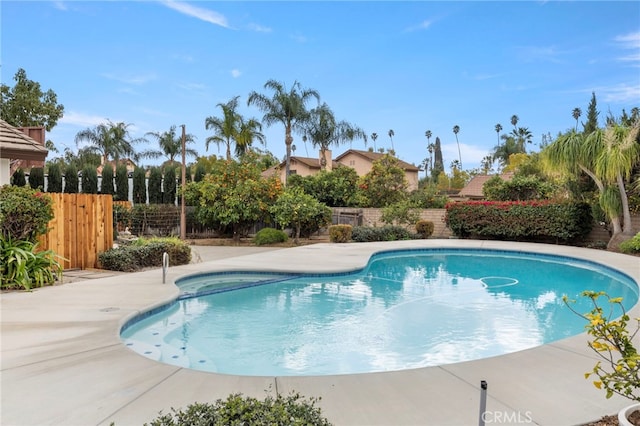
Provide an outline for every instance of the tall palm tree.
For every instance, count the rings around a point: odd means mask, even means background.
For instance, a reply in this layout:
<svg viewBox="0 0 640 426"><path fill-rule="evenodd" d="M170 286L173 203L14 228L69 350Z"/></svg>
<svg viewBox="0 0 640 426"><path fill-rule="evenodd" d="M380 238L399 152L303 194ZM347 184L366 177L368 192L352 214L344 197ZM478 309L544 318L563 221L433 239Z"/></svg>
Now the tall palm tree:
<svg viewBox="0 0 640 426"><path fill-rule="evenodd" d="M503 129L500 123L499 123L495 125L495 131L497 132L498 140L498 145L500 145L500 133Z"/></svg>
<svg viewBox="0 0 640 426"><path fill-rule="evenodd" d="M247 105L256 105L264 114L262 121L268 126L270 126L275 123L281 123L285 129L286 160L285 173L285 178L287 181L290 171L290 166L291 146L293 142L292 131L301 130L309 115L306 105L308 101L314 98L319 102L320 97L318 92L313 89L304 89L297 80L288 91L285 85L275 80L270 79L265 83L264 88L274 91L271 97L252 91L248 98Z"/></svg>
<svg viewBox="0 0 640 426"><path fill-rule="evenodd" d="M494 148L492 156L493 161L497 161L501 168L506 167L509 163L509 159L512 154L523 153L520 149L518 144L513 136L507 134L503 134L502 137L503 143L500 143Z"/></svg>
<svg viewBox="0 0 640 426"><path fill-rule="evenodd" d="M320 150L320 162L322 171L326 169L327 160L325 154L331 144L338 145L345 142L351 142L357 139L363 139L366 144L367 137L365 132L357 126L344 121L337 121L332 111L325 102L322 105L310 111L310 116L304 126L304 131L311 141L312 145Z"/></svg>
<svg viewBox="0 0 640 426"><path fill-rule="evenodd" d="M78 146L82 142L87 142L91 145L85 147L86 152L98 154L101 156L101 163L104 164L112 158L117 161L122 157L127 156L137 159L138 155L134 151L133 144L144 140L141 138L132 139L129 134L128 128L131 124L126 124L122 122L114 123L109 120L105 123L102 123L92 128L88 128L77 133L75 137L75 141Z"/></svg>
<svg viewBox="0 0 640 426"><path fill-rule="evenodd" d="M577 131L578 124L578 120L582 113L581 109L579 108L574 108L572 112L572 115L573 117L576 121L575 130Z"/></svg>
<svg viewBox="0 0 640 426"><path fill-rule="evenodd" d="M514 127L514 131L516 129L518 121L519 121L519 117L518 116L514 114L511 118L511 123Z"/></svg>
<svg viewBox="0 0 640 426"><path fill-rule="evenodd" d="M374 146L373 147L375 151L376 147L375 143L378 137L377 132L376 134L375 132L371 134L371 139L372 139L374 144L373 144Z"/></svg>
<svg viewBox="0 0 640 426"><path fill-rule="evenodd" d="M533 136L531 132L527 127L519 127L512 131L512 135L516 142L518 146L519 152L526 153L526 144L531 144Z"/></svg>
<svg viewBox="0 0 640 426"><path fill-rule="evenodd" d="M237 96L225 103L218 103L217 106L221 108L223 115L221 118L212 116L205 118L205 129L214 131L214 135L207 138L205 142L205 149L208 150L209 144L214 143L219 146L223 143L226 147L226 159L231 161L231 143L236 140L239 132L240 123L242 119L235 109L237 109L239 96Z"/></svg>
<svg viewBox="0 0 640 426"><path fill-rule="evenodd" d="M159 149L145 151L139 154L141 158L159 158L166 157L171 164L177 163L176 158L182 154L182 135L176 133L176 126L172 125L169 130L161 133L159 132L148 132L145 136L150 136L156 139L158 143ZM186 145L194 142L195 138L192 134L185 134L185 156L197 157L199 153L195 149L186 147Z"/></svg>
<svg viewBox="0 0 640 426"><path fill-rule="evenodd" d="M456 138L456 141L459 154L459 161L460 171L462 168L462 164L460 146L458 140L458 136L457 136L460 130L460 127L457 125L456 124L453 128L453 132Z"/></svg>
<svg viewBox="0 0 640 426"><path fill-rule="evenodd" d="M235 150L236 157L240 157L246 153L251 147L255 140L266 146L266 139L262 131L262 124L258 121L254 119L244 120L241 116L237 135L235 138L236 143Z"/></svg>
<svg viewBox="0 0 640 426"><path fill-rule="evenodd" d="M390 137L392 149L395 152L393 141L393 137L395 134L392 128L388 132L388 136Z"/></svg>

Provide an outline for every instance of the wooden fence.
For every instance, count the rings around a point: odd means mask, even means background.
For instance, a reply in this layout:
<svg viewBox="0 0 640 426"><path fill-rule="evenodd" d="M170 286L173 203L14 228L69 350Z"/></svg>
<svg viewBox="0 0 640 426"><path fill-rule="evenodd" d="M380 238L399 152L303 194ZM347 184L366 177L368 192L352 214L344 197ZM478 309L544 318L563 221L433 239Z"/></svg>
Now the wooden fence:
<svg viewBox="0 0 640 426"><path fill-rule="evenodd" d="M111 195L47 193L53 200L54 217L49 223L49 232L39 238L41 249L52 250L64 259L58 259L65 269L82 269L98 267L98 254L113 247L113 203Z"/></svg>

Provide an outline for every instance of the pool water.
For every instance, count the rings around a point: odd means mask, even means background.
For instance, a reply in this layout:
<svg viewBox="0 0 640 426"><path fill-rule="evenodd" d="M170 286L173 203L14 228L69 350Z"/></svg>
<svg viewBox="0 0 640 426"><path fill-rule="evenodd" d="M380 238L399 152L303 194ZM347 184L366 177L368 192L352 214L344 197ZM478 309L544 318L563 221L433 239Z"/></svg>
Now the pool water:
<svg viewBox="0 0 640 426"><path fill-rule="evenodd" d="M181 298L157 312L136 318L123 327L121 338L132 350L157 361L204 371L241 375L268 376L295 376L345 374L399 370L461 362L520 351L584 332L585 321L569 311L562 301L563 294L578 300L574 308L585 313L592 307L579 295L583 290L606 291L613 297L622 297L626 309L638 302L638 286L630 277L601 265L564 257L504 251L444 249L388 251L374 255L364 269L354 273L319 275L251 273L214 273L197 275L180 280Z"/></svg>

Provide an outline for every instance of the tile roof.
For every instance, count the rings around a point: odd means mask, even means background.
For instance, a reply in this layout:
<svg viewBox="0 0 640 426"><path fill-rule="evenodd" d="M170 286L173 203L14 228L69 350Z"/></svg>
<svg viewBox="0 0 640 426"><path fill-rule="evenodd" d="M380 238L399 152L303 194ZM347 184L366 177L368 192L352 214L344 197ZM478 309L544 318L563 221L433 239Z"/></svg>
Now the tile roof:
<svg viewBox="0 0 640 426"><path fill-rule="evenodd" d="M15 160L33 160L44 161L48 153L47 149L32 138L23 133L3 120L0 120L0 158Z"/></svg>
<svg viewBox="0 0 640 426"><path fill-rule="evenodd" d="M463 189L461 189L457 195L460 197L475 198L484 198L483 189L484 184L496 175L476 175L471 179ZM500 174L500 178L508 182L513 177L513 173L506 173L501 175Z"/></svg>

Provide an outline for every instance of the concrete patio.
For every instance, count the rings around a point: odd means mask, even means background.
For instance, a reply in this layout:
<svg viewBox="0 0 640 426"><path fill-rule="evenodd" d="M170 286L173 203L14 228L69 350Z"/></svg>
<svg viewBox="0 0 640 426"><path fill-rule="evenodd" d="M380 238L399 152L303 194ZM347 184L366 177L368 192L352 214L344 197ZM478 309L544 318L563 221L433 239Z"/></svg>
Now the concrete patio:
<svg viewBox="0 0 640 426"><path fill-rule="evenodd" d="M298 392L305 397L321 397L319 404L325 416L335 425L478 425L481 380L488 381L487 424L578 425L615 413L631 401L616 396L608 400L583 377L597 359L587 346L584 334L532 349L475 361L396 372L310 377L245 377L201 372L159 363L143 357L126 348L119 339L119 330L126 321L139 313L172 300L179 292L173 281L178 277L197 272L243 270L324 272L354 270L364 266L373 252L390 249L451 247L505 249L555 254L585 259L611 266L627 274L640 284L640 259L636 257L566 246L452 239L448 240L420 240L384 243L316 244L292 248L224 247L195 246L195 258L203 261L170 268L164 285L160 269L128 274L110 274L100 277L85 276L62 285L25 292L6 292L1 295L1 406L0 423L7 426L38 425L141 425L154 419L159 412L226 397L231 393L240 393L262 399L268 394ZM638 303L631 311L632 318L640 316Z"/></svg>

